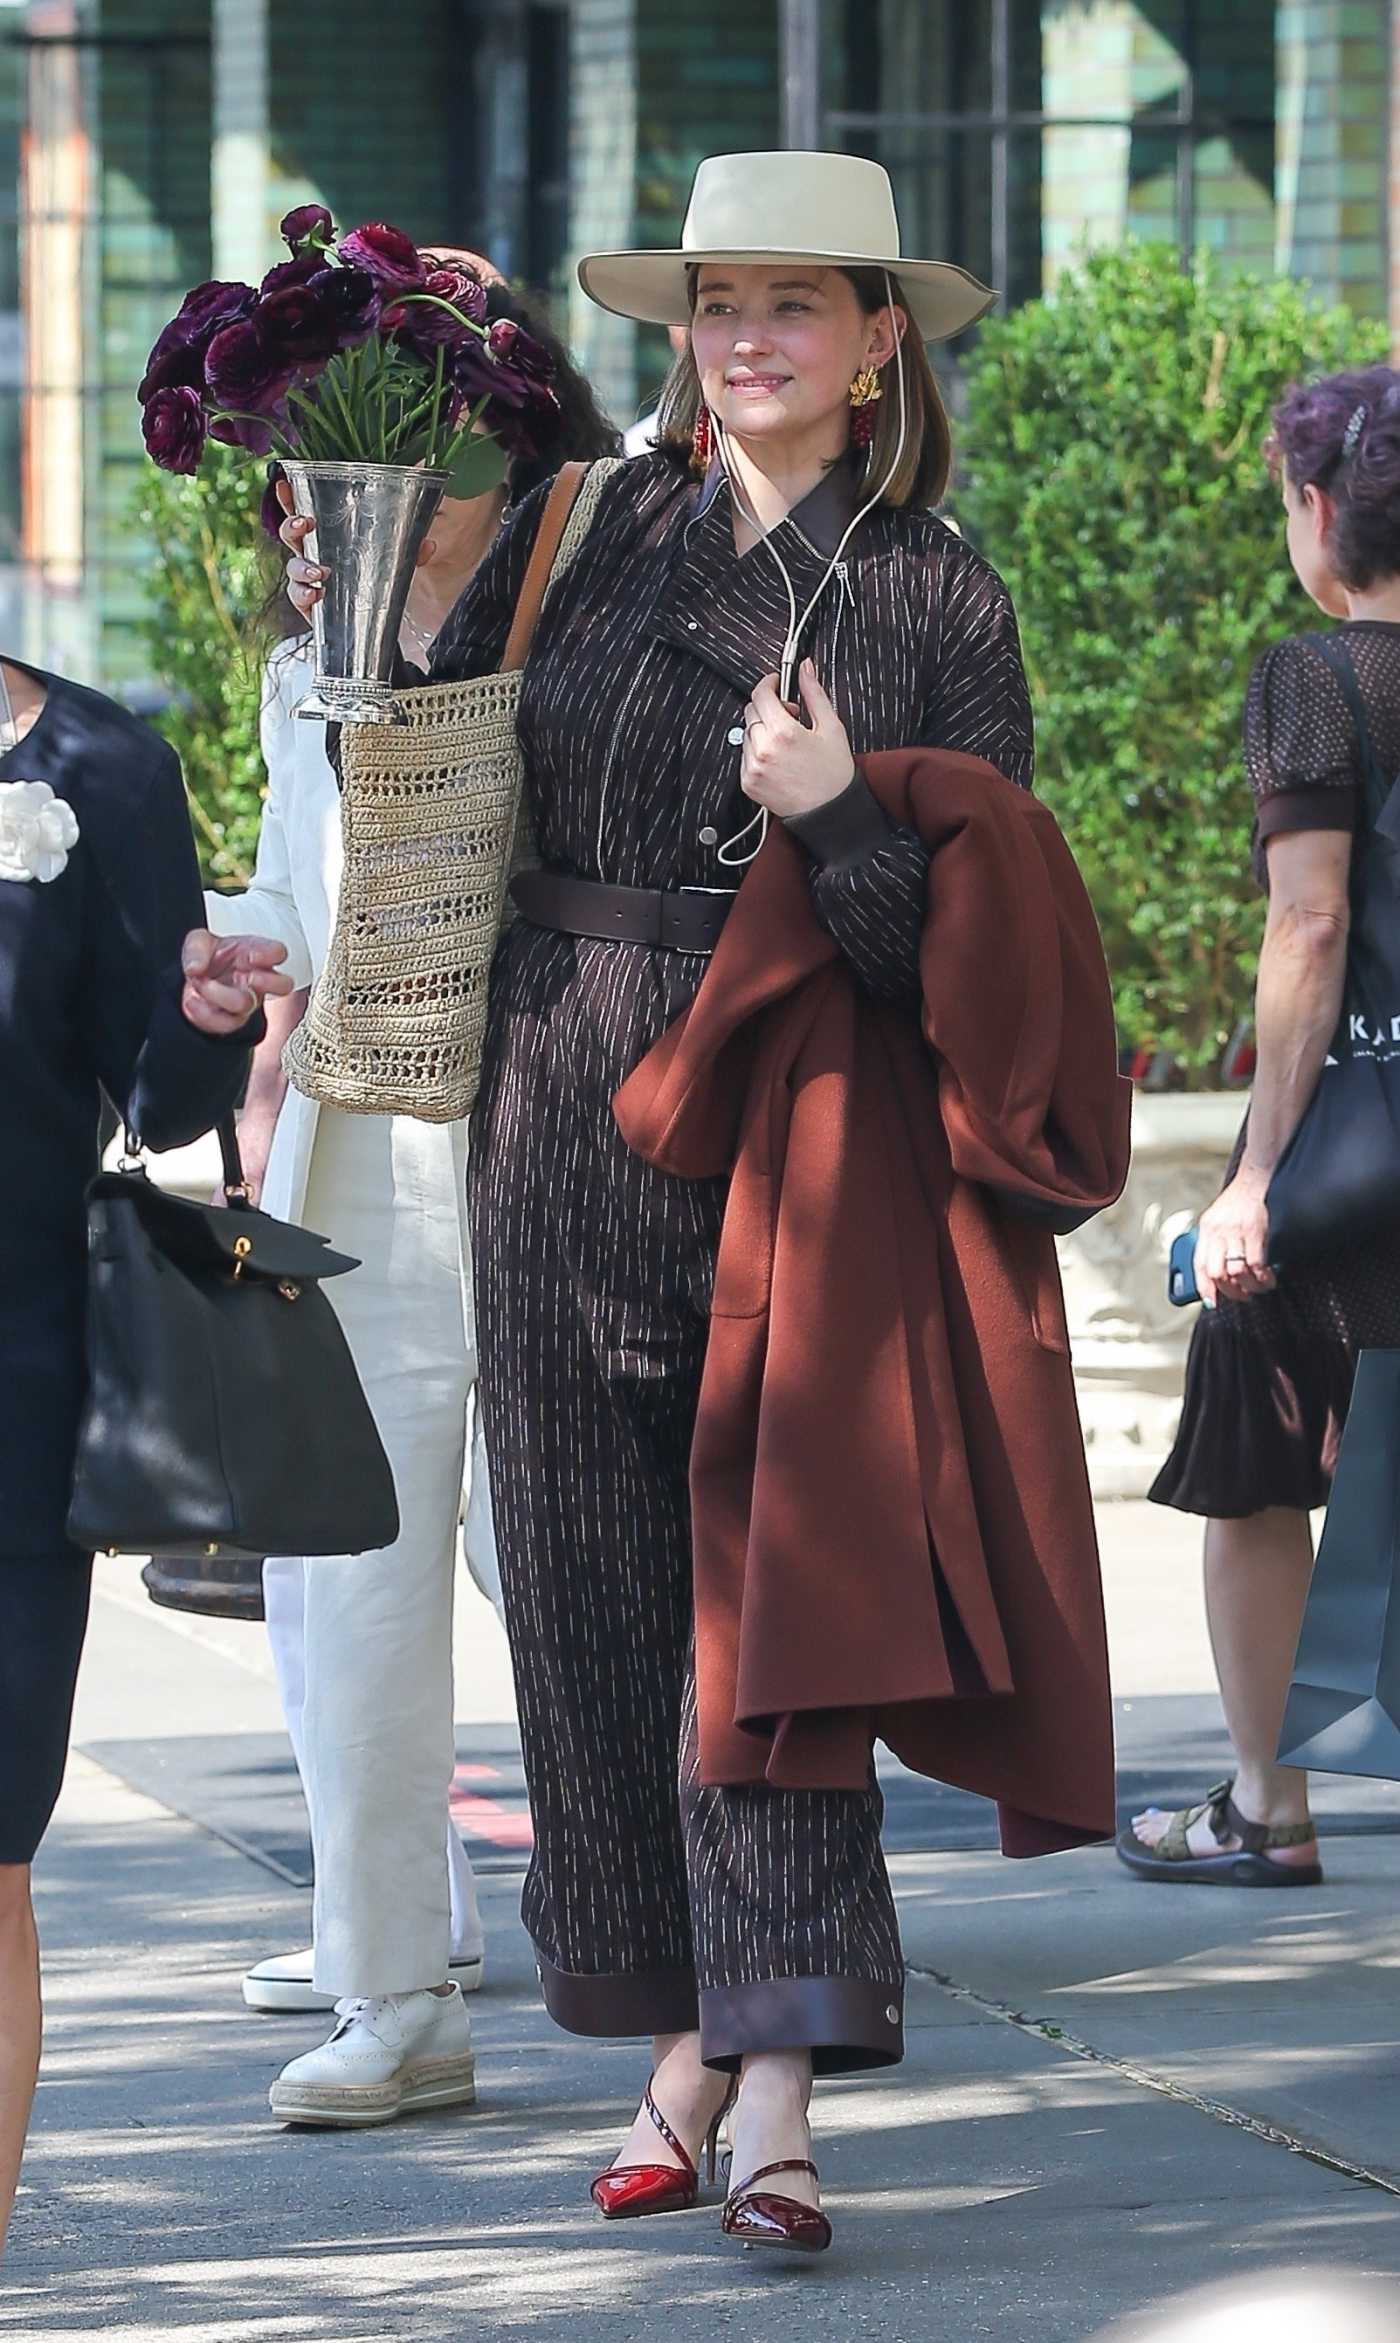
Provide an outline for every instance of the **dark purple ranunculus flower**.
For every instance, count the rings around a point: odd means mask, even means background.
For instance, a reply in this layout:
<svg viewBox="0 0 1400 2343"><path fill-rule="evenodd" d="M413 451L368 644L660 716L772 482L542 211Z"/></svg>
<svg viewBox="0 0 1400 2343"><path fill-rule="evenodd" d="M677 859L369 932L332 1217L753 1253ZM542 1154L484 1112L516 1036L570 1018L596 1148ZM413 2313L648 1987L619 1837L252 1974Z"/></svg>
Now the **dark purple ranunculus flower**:
<svg viewBox="0 0 1400 2343"><path fill-rule="evenodd" d="M286 287L262 302L252 321L266 349L280 357L287 365L304 366L322 364L338 347L337 321L311 285L299 284Z"/></svg>
<svg viewBox="0 0 1400 2343"><path fill-rule="evenodd" d="M185 298L175 322L184 326L192 337L202 334L207 337L223 326L249 314L258 297L253 287L241 281L211 280L193 289Z"/></svg>
<svg viewBox="0 0 1400 2343"><path fill-rule="evenodd" d="M320 241L328 241L333 233L333 222L330 212L318 204L307 204L293 209L282 219L280 231L294 256L314 238Z"/></svg>
<svg viewBox="0 0 1400 2343"><path fill-rule="evenodd" d="M488 345L493 357L527 379L547 384L552 382L555 369L553 359L547 349L514 319L502 318L493 323L489 330Z"/></svg>
<svg viewBox="0 0 1400 2343"><path fill-rule="evenodd" d="M163 330L150 354L136 396L143 406L159 391L180 386L201 387L203 380L203 344L191 338L177 319Z"/></svg>
<svg viewBox="0 0 1400 2343"><path fill-rule="evenodd" d="M260 298L265 299L292 286L303 285L325 268L324 257L317 251L307 251L290 260L274 265L263 278L260 288Z"/></svg>
<svg viewBox="0 0 1400 2343"><path fill-rule="evenodd" d="M205 381L211 401L220 407L264 418L278 405L296 367L283 352L266 343L256 321L246 320L224 328L214 338L205 357Z"/></svg>
<svg viewBox="0 0 1400 2343"><path fill-rule="evenodd" d="M198 469L207 434L204 410L199 392L188 384L155 390L143 412L143 434L147 451L157 465L171 473L190 475Z"/></svg>
<svg viewBox="0 0 1400 2343"><path fill-rule="evenodd" d="M463 317L478 326L484 324L487 306L485 287L477 274L455 263L433 267L420 291L433 299L409 298L402 305L401 329L416 345L430 349L439 344L451 347L468 338L477 339L461 321ZM447 303L460 314L456 317L438 303Z"/></svg>
<svg viewBox="0 0 1400 2343"><path fill-rule="evenodd" d="M203 382L203 356L215 332L249 315L258 298L252 287L240 282L211 281L192 290L174 320L163 330L151 352L137 395L142 405L159 389Z"/></svg>
<svg viewBox="0 0 1400 2343"><path fill-rule="evenodd" d="M342 261L348 265L367 270L387 293L421 287L426 275L425 265L415 245L403 232L385 222L365 223L341 239L338 248Z"/></svg>
<svg viewBox="0 0 1400 2343"><path fill-rule="evenodd" d="M338 348L346 348L363 341L373 332L380 321L380 286L370 272L357 266L326 267L308 281L307 289L321 301L334 323Z"/></svg>
<svg viewBox="0 0 1400 2343"><path fill-rule="evenodd" d="M558 402L550 383L554 363L542 345L512 320L498 320L485 343L465 343L452 354L453 381L471 405L484 397L488 400L484 420L513 455L532 452L530 419L558 409Z"/></svg>

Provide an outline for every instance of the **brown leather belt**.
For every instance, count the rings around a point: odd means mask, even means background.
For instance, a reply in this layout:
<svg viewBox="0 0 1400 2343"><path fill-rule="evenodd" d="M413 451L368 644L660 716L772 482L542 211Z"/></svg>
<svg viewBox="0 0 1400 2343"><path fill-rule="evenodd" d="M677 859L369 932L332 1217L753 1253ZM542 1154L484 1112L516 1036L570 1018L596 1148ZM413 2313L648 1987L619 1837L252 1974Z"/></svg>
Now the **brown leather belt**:
<svg viewBox="0 0 1400 2343"><path fill-rule="evenodd" d="M673 891L614 886L538 869L519 874L511 883L510 893L518 911L531 923L572 935L603 940L619 940L668 950L712 953L734 900L734 892L713 893L702 889Z"/></svg>

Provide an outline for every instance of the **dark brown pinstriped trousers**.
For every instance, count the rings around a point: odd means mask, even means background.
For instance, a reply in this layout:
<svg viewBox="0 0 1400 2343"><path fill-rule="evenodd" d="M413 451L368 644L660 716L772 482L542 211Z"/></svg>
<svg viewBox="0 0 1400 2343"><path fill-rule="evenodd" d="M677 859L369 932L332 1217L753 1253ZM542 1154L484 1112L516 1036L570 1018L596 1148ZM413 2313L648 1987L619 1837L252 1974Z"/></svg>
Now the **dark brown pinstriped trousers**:
<svg viewBox="0 0 1400 2343"><path fill-rule="evenodd" d="M578 981L567 940L530 930L514 935L497 969L484 1085L473 1126L471 1192L481 1386L496 1527L536 1843L522 1902L550 2012L571 2032L611 2036L687 2030L700 2022L706 2059L720 2065L753 2050L810 2046L819 2072L890 2064L902 2055L902 1955L879 1836L883 1805L873 1779L867 1792L702 1788L695 1763L688 1463L725 1185L659 1175L626 1148L610 1113L615 1087L638 1055L637 1025L659 1032L693 990L694 974L677 968L672 1000L666 956L637 953L625 970L647 995L612 1001L619 948L580 946Z"/></svg>

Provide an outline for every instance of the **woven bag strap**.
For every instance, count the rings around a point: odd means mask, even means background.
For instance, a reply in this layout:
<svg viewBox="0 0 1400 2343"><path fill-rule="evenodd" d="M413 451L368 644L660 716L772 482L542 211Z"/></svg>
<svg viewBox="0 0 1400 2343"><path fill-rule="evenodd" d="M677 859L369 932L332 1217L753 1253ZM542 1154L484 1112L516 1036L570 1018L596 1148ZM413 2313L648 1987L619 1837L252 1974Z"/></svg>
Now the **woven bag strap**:
<svg viewBox="0 0 1400 2343"><path fill-rule="evenodd" d="M553 573L555 561L572 509L589 471L588 463L574 460L562 466L553 483L543 512L517 603L501 666L502 673L523 667L531 645L540 609Z"/></svg>

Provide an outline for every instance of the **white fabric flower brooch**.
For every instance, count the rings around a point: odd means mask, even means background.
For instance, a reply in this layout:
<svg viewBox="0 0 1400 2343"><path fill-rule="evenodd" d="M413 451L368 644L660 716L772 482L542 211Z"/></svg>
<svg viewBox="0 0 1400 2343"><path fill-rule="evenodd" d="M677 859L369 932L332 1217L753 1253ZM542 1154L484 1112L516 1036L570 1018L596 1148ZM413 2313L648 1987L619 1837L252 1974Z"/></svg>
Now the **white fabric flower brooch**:
<svg viewBox="0 0 1400 2343"><path fill-rule="evenodd" d="M67 865L69 852L78 840L79 826L71 807L43 781L0 782L0 880L47 883L58 878Z"/></svg>

